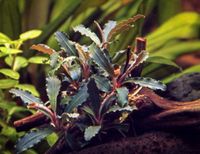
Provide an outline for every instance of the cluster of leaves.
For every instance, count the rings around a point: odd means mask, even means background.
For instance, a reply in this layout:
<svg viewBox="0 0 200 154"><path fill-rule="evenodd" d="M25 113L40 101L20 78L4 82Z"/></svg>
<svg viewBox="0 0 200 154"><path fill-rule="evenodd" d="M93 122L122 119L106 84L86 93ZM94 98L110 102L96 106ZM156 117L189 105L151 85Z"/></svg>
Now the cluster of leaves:
<svg viewBox="0 0 200 154"><path fill-rule="evenodd" d="M11 127L9 124L11 119L14 115L18 114L23 111L27 111L27 109L23 107L16 106L15 102L6 101L4 97L4 95L2 91L0 91L0 127L0 149L1 153L7 153L9 154L15 151L14 150L13 148L8 149L8 144L12 146L14 146L15 143L20 136L24 134L22 133L20 133L16 132L15 128Z"/></svg>
<svg viewBox="0 0 200 154"><path fill-rule="evenodd" d="M38 38L36 42L43 42L49 39L48 43L51 47L55 47L56 45L53 37L50 37L57 28L63 31L68 31L69 28L80 23L84 23L90 26L91 20L97 20L103 22L109 18L120 20L125 19L132 16L138 12L143 13L148 17L148 15L155 7L158 12L158 18L150 20L155 22L157 26L161 23L163 24L154 31L147 35L147 49L150 53L150 57L148 59L142 74L144 76L149 76L155 78L164 79L163 81L167 83L181 75L192 72L200 72L200 65L197 65L183 71L183 72L173 75L174 69L169 71L163 71L163 64L177 67L177 65L170 61L185 53L199 51L200 47L199 36L199 14L192 12L181 13L175 16L181 9L176 7L179 6L180 0L176 0L172 2L151 0L120 0L122 1L111 0L107 1L103 0L93 0L92 2L87 0L69 0L66 2L65 0L53 1L45 1L35 6L36 1L28 2L24 0L17 1L13 0L0 0L0 6L2 13L0 13L0 22L5 24L0 24L0 31L5 33L12 38L16 38L21 32L22 23L29 23L29 20L36 21L26 25L26 29L31 29L29 27L45 25L42 35ZM118 38L118 44L114 43L110 45L109 53L112 58L112 64L123 64L124 56L126 56L126 50L118 51L125 48L126 46L131 44L139 31L143 31L146 27L141 25L129 30L122 34L122 36ZM17 79L10 78L10 76L5 76L5 72L3 75L3 83L1 82L0 86L5 87L15 87L30 91L33 95L38 96L38 93L30 85L24 84L19 86ZM6 109L7 103L3 98L1 108L8 111L8 115L12 115L12 111L16 109L15 105L10 105L11 108ZM45 62L47 57L37 57L36 59L28 60L28 62L41 63ZM54 69L51 73L51 75L58 69L60 64L57 65L53 59L51 64ZM20 17L25 11L29 10L29 16ZM6 114L2 116L7 120L7 115ZM38 14L43 20L38 20ZM117 52L114 57L112 52ZM20 72L17 68L14 72ZM26 9L27 6L33 9ZM10 57L14 57L9 52ZM60 99L58 99L58 104L60 104ZM151 27L148 23L148 29ZM48 6L52 6L50 10ZM47 21L46 25L43 21ZM62 60L58 62L62 64ZM64 80L61 79L63 85ZM17 64L16 67L21 65ZM66 73L65 76L69 77Z"/></svg>
<svg viewBox="0 0 200 154"><path fill-rule="evenodd" d="M38 98L25 91L17 89L11 89L10 92L16 96L20 97L28 108L37 110L43 113L50 119L52 125L44 125L43 127L29 133L19 140L16 146L17 152L22 152L31 147L53 132L57 132L61 136L65 135L66 141L72 149L80 148L89 143L92 138L103 133L112 128L116 129L121 133L127 129L126 125L123 124L129 113L135 109L135 106L130 106L129 101L129 93L136 95L142 87L147 87L155 89L165 90L166 87L160 82L150 78L136 77L132 76L133 71L148 58L148 51L141 51L136 54L133 49L129 48L125 50L117 52L111 56L109 51L109 47L112 43L112 39L123 31L132 27L135 21L143 17L142 15L138 15L117 24L115 21L110 21L102 28L96 21L95 23L97 26L101 37L100 38L88 28L86 28L82 25L76 26L74 29L75 32L79 32L83 35L90 38L92 42L89 46L83 45L69 40L68 36L62 32L56 32L55 36L62 49L58 52L43 44L33 45L32 48L41 52L49 55L51 69L46 80L46 89L49 100L47 102L43 102ZM72 132L68 130L74 127L77 127L83 135L76 138ZM127 55L124 61L119 63L120 58L122 53ZM113 117L109 118L112 113L117 114ZM61 71L57 77L56 73Z"/></svg>
<svg viewBox="0 0 200 154"><path fill-rule="evenodd" d="M133 29L127 31L118 39L118 43L115 43L110 50L114 52L125 48L129 45L133 43L134 38L141 32L145 32L148 44L147 45L147 49L153 57L152 61L158 64L152 64L150 63L144 70L142 75L152 77L158 79L162 79L166 78L163 82L168 82L174 79L173 73L179 71L173 68L168 71L162 72L163 68L161 66L169 69L169 65L175 66L174 63L169 63L169 59L174 60L179 56L186 53L199 51L200 47L198 31L199 31L199 14L195 12L181 12L181 0L175 0L171 2L159 0L122 0L118 1L114 0L93 0L92 2L89 0L69 0L47 1L43 2L38 5L36 1L30 2L23 0L18 1L12 0L1 0L0 4L2 13L0 15L0 22L5 24L0 24L0 31L5 33L13 39L21 33L22 23L30 23L25 25L25 30L34 27L43 29L43 33L35 42L44 42L48 40L48 45L54 48L57 48L57 43L52 35L56 30L67 31L75 25L82 23L87 24L90 28L93 20L97 20L101 23L111 18L119 21L130 17L138 13L142 13L147 17L147 21L151 21L150 24L145 24L141 23ZM200 65L191 68L185 72L199 72ZM155 12L151 10L158 10L158 16L156 17L149 15ZM149 29L156 26L159 25L155 31L149 33ZM29 16L22 16L22 14L26 14L28 10ZM39 15L42 20L37 20ZM32 24L28 21L32 19ZM177 74L175 77L179 76L181 74ZM50 5L52 9L48 9ZM76 39L76 35L73 35ZM169 78L165 77L170 76Z"/></svg>
<svg viewBox="0 0 200 154"><path fill-rule="evenodd" d="M159 27L154 31L148 34L146 37L148 43L147 45L147 49L150 53L150 58L147 60L150 62L154 62L154 64L150 64L145 67L143 71L143 75L146 76L156 77L162 79L163 82L168 83L178 77L186 73L199 72L200 65L192 66L186 69L182 72L178 72L173 69L170 70L168 66L168 71L163 72L162 70L166 68L165 66L170 65L178 68L176 64L170 62L177 59L181 55L194 53L199 51L200 43L198 34L200 25L200 14L193 12L183 12L185 13L180 13L172 17L166 21Z"/></svg>
<svg viewBox="0 0 200 154"><path fill-rule="evenodd" d="M27 59L22 55L23 51L22 52L21 47L25 41L36 38L37 37L41 34L41 30L33 30L22 33L17 40L13 40L4 34L0 32L0 58L1 62L0 75L0 139L1 137L0 142L1 143L0 150L2 153L12 153L14 152L14 148L8 148L8 144L14 146L14 145L18 138L24 134L23 132L19 133L13 128L11 122L12 124L13 119L17 118L21 118L26 114L30 114L30 110L27 110L26 108L19 106L17 106L15 102L11 102L7 97L7 93L10 88L16 88L25 90L31 92L31 93L36 96L40 96L38 92L34 86L30 84L23 84L19 83L20 75L19 70L20 72L20 69L25 67L30 63L34 63L37 59L37 57L33 57L29 59Z"/></svg>
<svg viewBox="0 0 200 154"><path fill-rule="evenodd" d="M0 89L7 89L15 87L18 88L25 90L27 90L36 96L40 96L34 87L34 86L27 84L19 84L20 75L19 73L20 69L25 67L29 64L27 63L38 63L39 59L41 61L41 58L43 59L42 60L47 60L47 58L42 57L30 57L32 58L26 59L23 55L19 55L24 52L20 49L20 48L25 41L36 38L37 37L41 34L41 31L39 30L31 30L21 34L17 40L12 40L7 36L2 33L0 33L0 59L1 57L3 61L4 59L5 64L4 68L1 68L0 70L0 74L4 76L0 79Z"/></svg>

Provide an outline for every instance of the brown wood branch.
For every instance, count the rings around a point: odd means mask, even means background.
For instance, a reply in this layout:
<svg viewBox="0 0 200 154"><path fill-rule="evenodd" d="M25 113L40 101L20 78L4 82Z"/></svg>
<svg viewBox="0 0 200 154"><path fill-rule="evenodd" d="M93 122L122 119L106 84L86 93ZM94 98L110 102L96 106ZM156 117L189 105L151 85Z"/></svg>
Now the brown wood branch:
<svg viewBox="0 0 200 154"><path fill-rule="evenodd" d="M162 112L158 114L153 116L154 118L159 119L169 116L175 115L181 113L189 113L189 112L191 113L200 112L200 102L196 104L195 104L192 102L191 101L192 104L180 106L178 106L174 109L165 110Z"/></svg>
<svg viewBox="0 0 200 154"><path fill-rule="evenodd" d="M199 107L200 105L200 99L194 101L186 102L181 102L169 100L158 95L154 92L151 90L147 88L143 88L140 92L140 94L145 96L146 97L147 97L157 106L161 108L166 110L169 109L176 109L180 108L185 109L185 107L190 107L190 109L196 110L194 109L196 108L192 108L192 106Z"/></svg>
<svg viewBox="0 0 200 154"><path fill-rule="evenodd" d="M141 128L145 130L148 129L164 129L177 130L180 128L188 128L197 129L200 124L200 99L194 101L186 102L179 102L166 99L158 95L151 90L146 88L144 88L140 91L140 95L142 95L150 100L150 101L146 102L142 105L140 104L143 108L148 106L148 104L144 104L147 103L152 103L161 109L160 110L160 111L149 114L143 117L139 117L137 124L138 124L137 128ZM147 112L145 111L140 110L140 106L138 112ZM140 103L142 102L143 103L141 100ZM136 105L137 107L137 102Z"/></svg>
<svg viewBox="0 0 200 154"><path fill-rule="evenodd" d="M39 112L35 114L24 118L16 121L14 123L14 127L19 131L23 131L28 130L37 126L43 125L44 124L50 122L50 121L43 113Z"/></svg>
<svg viewBox="0 0 200 154"><path fill-rule="evenodd" d="M200 100L193 101L189 102L180 102L168 100L158 95L151 90L147 88L143 88L140 92L141 95L143 95L149 99L148 103L152 102L153 103L160 108L164 110L154 115L152 115L147 119L158 119L163 118L170 116L175 115L179 113L188 112L199 112L200 110ZM25 130L30 129L36 126L41 125L45 123L49 122L46 117L43 113L37 113L35 114L22 119L18 120L14 122L14 126L19 130Z"/></svg>

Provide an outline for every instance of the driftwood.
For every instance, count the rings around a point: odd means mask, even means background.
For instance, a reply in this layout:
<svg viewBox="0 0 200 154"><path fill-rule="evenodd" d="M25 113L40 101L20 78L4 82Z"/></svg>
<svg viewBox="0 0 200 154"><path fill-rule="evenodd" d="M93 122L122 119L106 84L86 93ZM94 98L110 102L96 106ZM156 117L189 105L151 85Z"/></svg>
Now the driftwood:
<svg viewBox="0 0 200 154"><path fill-rule="evenodd" d="M24 131L28 130L37 126L39 126L46 123L50 122L50 121L43 113L39 112L35 114L24 118L16 121L14 123L14 127L19 131Z"/></svg>
<svg viewBox="0 0 200 154"><path fill-rule="evenodd" d="M158 127L161 123L170 127L175 127L179 126L180 127L200 125L200 99L196 100L197 101L185 102L180 102L168 100L156 94L151 90L146 88L144 88L140 91L139 95L142 97L137 98L135 102L136 102L136 106L138 107L138 112L144 115L147 114L144 112L150 110L154 109L156 112L149 115L144 118L140 118L141 122L140 120L141 125L146 125L145 123L149 123L147 124L153 123L152 128L154 127ZM23 130L31 129L37 125L43 124L48 121L42 113L38 113L36 114L14 122L14 126L18 129ZM168 124L168 118L170 118L170 122ZM159 111L156 110L156 109L161 110ZM151 126L148 125L150 128ZM176 117L179 116L179 118ZM191 115L193 116L188 116Z"/></svg>
<svg viewBox="0 0 200 154"><path fill-rule="evenodd" d="M193 101L189 102L179 102L168 100L158 95L151 90L146 88L143 88L138 95L142 97L139 97L136 101L136 106L138 107L138 111L133 115L135 129L144 132L148 130L160 130L181 131L187 128L191 130L199 132L200 120L200 100ZM161 135L159 138L153 137L154 135L150 136L146 135L141 137L133 138L128 138L118 142L109 143L97 146L98 147L89 148L89 151L86 149L82 151L76 153L88 153L90 151L96 151L96 154L100 154L101 149L111 149L106 151L108 153L114 153L118 146L119 153L129 154L130 150L135 151L136 154L139 149L141 150L142 146L147 146L145 147L149 150L156 146L151 147L153 143L158 144L158 149L163 153L169 153L165 151L168 149L174 150L170 153L180 153L184 150L189 151L186 153L195 153L198 149L198 148L191 150L190 145L188 148L188 143L183 143L182 139L170 138L166 141L165 140L166 137ZM45 116L41 114L36 114L17 121L14 123L17 128L20 128L20 130L27 130L27 128L36 127L32 124L38 124L38 121L42 120L44 125L44 121ZM66 143L63 142L63 138L61 138L54 147L50 149L47 153L50 154L61 152ZM146 143L145 139L149 141L148 145L145 144ZM155 141L151 138L159 139ZM180 142L182 146L180 149ZM169 144L165 143L169 141ZM124 149L124 152L120 151ZM127 148L122 148L125 146ZM178 148L180 150L177 152ZM106 153L105 151L101 153ZM155 134L157 137L157 133ZM142 141L145 141L144 143ZM122 146L118 145L124 145Z"/></svg>
<svg viewBox="0 0 200 154"><path fill-rule="evenodd" d="M141 111L148 107L149 108L150 103L152 107L151 110L154 108L155 112L147 116L143 116L142 118L138 118L138 120L139 128L148 129L157 129L162 128L172 130L177 130L181 128L191 128L195 129L199 127L200 125L200 99L194 101L186 102L180 102L168 100L156 94L151 90L146 88L143 88L140 93L144 97L139 100L135 101L138 103L135 105L139 107L138 112L141 112L141 114L146 114ZM145 99L149 101L144 101Z"/></svg>

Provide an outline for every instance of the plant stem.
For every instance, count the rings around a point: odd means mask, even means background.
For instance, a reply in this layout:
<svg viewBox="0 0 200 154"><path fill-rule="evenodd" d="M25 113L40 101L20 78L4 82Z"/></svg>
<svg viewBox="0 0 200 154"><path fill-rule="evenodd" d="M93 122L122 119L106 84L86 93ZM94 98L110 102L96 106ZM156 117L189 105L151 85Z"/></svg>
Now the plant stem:
<svg viewBox="0 0 200 154"><path fill-rule="evenodd" d="M96 25L98 29L102 39L102 44L105 43L105 39L103 33L103 31L101 27L97 21L94 21L94 22Z"/></svg>
<svg viewBox="0 0 200 154"><path fill-rule="evenodd" d="M131 70L132 72L136 67L140 66L140 61L142 57L141 53L146 49L146 39L139 37L136 38L136 43L134 44L136 44L135 48L134 53L138 55L138 56L135 62L131 65L130 65L119 79L118 82L121 83L126 77L130 72L131 74ZM138 72L139 70L138 75L139 76L141 71L141 67L140 69L139 67L140 71L139 69Z"/></svg>
<svg viewBox="0 0 200 154"><path fill-rule="evenodd" d="M14 69L14 68L16 57L18 55L14 54L13 57L12 63L11 66L12 70L16 71ZM18 44L14 45L14 49L19 49L22 43L23 42L19 43L21 42L17 43Z"/></svg>
<svg viewBox="0 0 200 154"><path fill-rule="evenodd" d="M15 126L17 130L20 131L25 131L37 126L47 123L49 123L50 120L41 112L39 112L35 114L24 118L16 121L14 123L14 128Z"/></svg>
<svg viewBox="0 0 200 154"><path fill-rule="evenodd" d="M115 94L115 90L113 89L111 93L107 95L106 96L101 103L99 111L98 118L97 117L98 121L99 121L103 120L101 118L101 113L104 106L107 101Z"/></svg>
<svg viewBox="0 0 200 154"><path fill-rule="evenodd" d="M127 50L126 55L127 53L126 57L126 61L123 72L124 74L127 69L130 61L130 57L131 47L129 45L127 49L126 52Z"/></svg>
<svg viewBox="0 0 200 154"><path fill-rule="evenodd" d="M59 128L59 124L57 118L56 113L51 111L49 108L41 104L36 103L32 103L28 105L28 108L32 109L36 109L42 112L52 120L50 121L54 124L55 128Z"/></svg>
<svg viewBox="0 0 200 154"><path fill-rule="evenodd" d="M15 72L14 65L15 67L16 54L15 55L14 53L12 62L11 66L12 70L14 70Z"/></svg>

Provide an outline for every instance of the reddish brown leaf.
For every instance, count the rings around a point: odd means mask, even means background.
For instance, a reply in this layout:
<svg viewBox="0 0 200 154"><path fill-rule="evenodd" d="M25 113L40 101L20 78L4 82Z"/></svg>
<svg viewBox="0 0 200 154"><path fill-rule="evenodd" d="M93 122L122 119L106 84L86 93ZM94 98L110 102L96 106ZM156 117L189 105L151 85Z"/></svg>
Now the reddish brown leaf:
<svg viewBox="0 0 200 154"><path fill-rule="evenodd" d="M55 51L55 50L46 45L42 44L37 44L39 45L32 45L30 49L36 50L41 52L47 54L51 55L52 54L57 51Z"/></svg>
<svg viewBox="0 0 200 154"><path fill-rule="evenodd" d="M136 21L141 18L143 18L146 16L139 14L133 17L123 21L116 25L115 28L113 28L110 32L108 36L108 41L110 41L113 37L122 32L125 30L127 30L131 28L131 24L132 24Z"/></svg>

